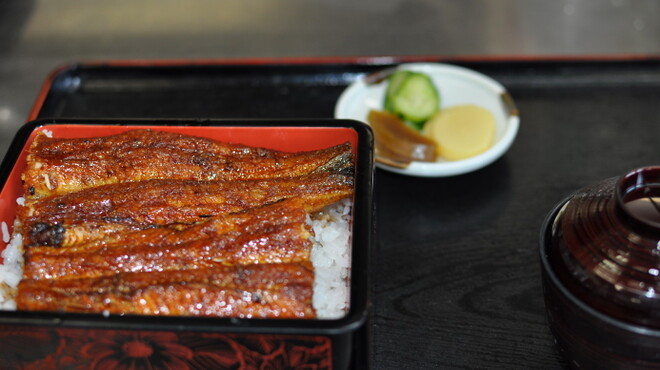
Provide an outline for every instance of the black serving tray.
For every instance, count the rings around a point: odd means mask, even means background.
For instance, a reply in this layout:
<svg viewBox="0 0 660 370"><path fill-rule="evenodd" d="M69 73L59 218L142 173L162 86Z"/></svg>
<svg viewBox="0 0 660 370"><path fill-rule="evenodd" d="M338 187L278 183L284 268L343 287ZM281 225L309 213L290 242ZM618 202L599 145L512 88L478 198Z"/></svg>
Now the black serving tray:
<svg viewBox="0 0 660 370"><path fill-rule="evenodd" d="M336 100L347 85L364 74L402 62L446 62L477 70L499 81L508 89L520 111L521 127L515 143L502 158L480 171L449 178L414 178L376 170L376 245L372 274L374 285L374 315L369 326L370 350L360 349L375 369L450 368L562 369L568 365L555 348L545 314L537 249L539 230L546 214L554 205L573 191L601 179L624 174L633 168L660 163L660 58L525 59L506 60L414 58L382 58L285 60L113 62L72 64L55 71L45 84L29 118L62 117L326 118L332 117Z"/></svg>

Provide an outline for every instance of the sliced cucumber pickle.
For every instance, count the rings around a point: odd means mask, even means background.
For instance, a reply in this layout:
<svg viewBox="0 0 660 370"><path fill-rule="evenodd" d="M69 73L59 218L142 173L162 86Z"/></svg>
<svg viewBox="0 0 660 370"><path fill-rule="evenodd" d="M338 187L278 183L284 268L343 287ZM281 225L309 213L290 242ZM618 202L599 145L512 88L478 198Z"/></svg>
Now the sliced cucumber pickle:
<svg viewBox="0 0 660 370"><path fill-rule="evenodd" d="M402 70L396 72L389 77L385 97L384 106L385 110L397 115L412 125L415 129L420 130L423 128L425 122L433 116L438 110L440 106L440 97L438 92L430 77L425 74L420 72Z"/></svg>

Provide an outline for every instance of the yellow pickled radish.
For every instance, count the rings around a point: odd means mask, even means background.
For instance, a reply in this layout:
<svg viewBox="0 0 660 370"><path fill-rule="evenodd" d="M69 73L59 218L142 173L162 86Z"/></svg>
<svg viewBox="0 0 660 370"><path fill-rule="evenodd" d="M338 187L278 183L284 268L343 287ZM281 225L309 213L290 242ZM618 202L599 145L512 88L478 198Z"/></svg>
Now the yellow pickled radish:
<svg viewBox="0 0 660 370"><path fill-rule="evenodd" d="M495 134L495 118L489 110L475 105L460 105L443 109L431 118L424 127L423 134L437 142L438 155L448 160L459 160L475 156L487 150L493 145Z"/></svg>

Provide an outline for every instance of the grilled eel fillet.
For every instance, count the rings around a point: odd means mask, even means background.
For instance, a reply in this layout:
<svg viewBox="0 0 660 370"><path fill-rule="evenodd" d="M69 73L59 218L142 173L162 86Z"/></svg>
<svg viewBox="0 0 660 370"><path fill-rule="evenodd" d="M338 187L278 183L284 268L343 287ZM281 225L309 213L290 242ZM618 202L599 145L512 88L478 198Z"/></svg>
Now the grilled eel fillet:
<svg viewBox="0 0 660 370"><path fill-rule="evenodd" d="M38 199L27 200L24 206L17 209L17 217L22 225L25 245L70 246L79 241L105 237L109 233L125 230L146 229L162 225L191 224L212 216L236 212L286 199L301 199L307 212L314 212L337 201L351 196L353 189L353 176L323 172L292 178L283 178L259 180L226 181L154 180L113 184L85 189L77 192Z"/></svg>
<svg viewBox="0 0 660 370"><path fill-rule="evenodd" d="M47 279L60 280L82 278L92 278L130 272L151 272L184 270L229 265L265 263L309 262L312 244L310 238L312 231L306 223L307 215L298 198L258 208L253 208L241 213L215 217L198 224L181 229L164 227L111 235L107 238L81 244L66 248L35 246L26 248L24 254L25 261L23 275L25 279Z"/></svg>
<svg viewBox="0 0 660 370"><path fill-rule="evenodd" d="M353 194L353 155L349 144L311 152L287 153L220 143L205 139L149 130L136 130L109 137L84 139L52 139L38 135L28 155L28 167L24 175L26 203L16 211L25 243L24 277L19 286L17 299L18 309L175 315L205 315L241 317L316 317L311 301L314 273L310 263L311 231L306 222L309 213Z"/></svg>
<svg viewBox="0 0 660 370"><path fill-rule="evenodd" d="M349 143L319 150L291 153L218 142L210 139L154 130L131 130L112 136L76 139L50 138L42 133L38 134L31 145L27 159L27 168L23 175L24 193L27 199L67 193L101 185L133 181L141 181L153 179L210 180L220 180L224 181L275 178L286 178L327 171L336 172L352 166L352 151Z"/></svg>
<svg viewBox="0 0 660 370"><path fill-rule="evenodd" d="M276 317L285 318L312 318L316 315L312 305L314 273L310 262L296 263L260 264L229 266L216 266L198 269L145 273L124 273L106 277L47 280L22 279L19 288L21 293L17 299L18 309L78 312L105 312L119 314L190 315L199 316L216 316L254 318Z"/></svg>

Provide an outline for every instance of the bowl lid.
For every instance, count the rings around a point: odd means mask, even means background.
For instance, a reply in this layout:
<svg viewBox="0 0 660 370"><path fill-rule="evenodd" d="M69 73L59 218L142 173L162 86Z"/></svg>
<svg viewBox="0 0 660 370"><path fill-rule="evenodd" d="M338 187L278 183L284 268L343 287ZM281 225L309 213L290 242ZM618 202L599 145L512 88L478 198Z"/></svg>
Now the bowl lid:
<svg viewBox="0 0 660 370"><path fill-rule="evenodd" d="M631 323L660 328L660 166L636 169L619 178L609 179L576 192L559 211L552 224L549 249L550 264L560 280L572 293L591 307L611 316Z"/></svg>

